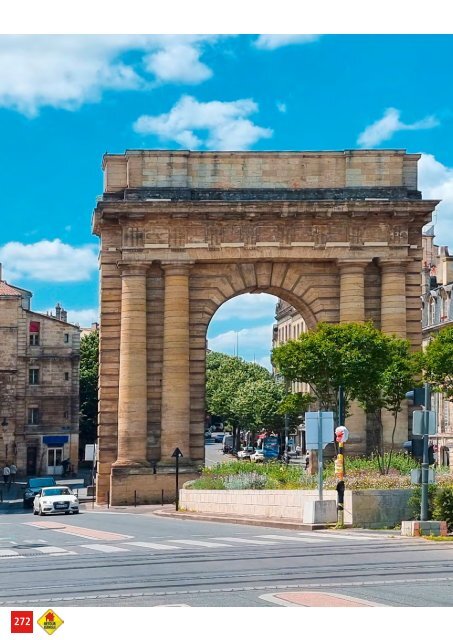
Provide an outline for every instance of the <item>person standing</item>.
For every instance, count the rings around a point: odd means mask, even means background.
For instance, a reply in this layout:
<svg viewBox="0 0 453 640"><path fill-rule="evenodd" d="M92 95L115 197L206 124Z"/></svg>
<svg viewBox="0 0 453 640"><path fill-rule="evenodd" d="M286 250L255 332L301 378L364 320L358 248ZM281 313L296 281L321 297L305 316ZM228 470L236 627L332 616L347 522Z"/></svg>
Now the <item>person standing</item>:
<svg viewBox="0 0 453 640"><path fill-rule="evenodd" d="M3 476L5 486L9 481L10 483L10 468L7 463L3 469Z"/></svg>
<svg viewBox="0 0 453 640"><path fill-rule="evenodd" d="M15 483L15 479L17 471L17 468L15 464L14 463L10 465L10 479L11 483Z"/></svg>

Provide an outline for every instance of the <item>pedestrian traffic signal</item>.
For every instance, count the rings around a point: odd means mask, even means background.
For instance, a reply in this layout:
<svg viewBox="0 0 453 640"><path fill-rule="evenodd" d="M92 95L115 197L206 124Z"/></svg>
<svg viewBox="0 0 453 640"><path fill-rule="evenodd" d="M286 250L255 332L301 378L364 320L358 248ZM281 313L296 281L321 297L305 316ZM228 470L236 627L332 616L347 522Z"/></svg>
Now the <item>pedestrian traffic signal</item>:
<svg viewBox="0 0 453 640"><path fill-rule="evenodd" d="M423 462L423 438L413 438L412 440L408 441L403 445L406 450L413 458L420 462ZM435 463L434 456L434 448L431 443L428 447L428 464L431 465Z"/></svg>
<svg viewBox="0 0 453 640"><path fill-rule="evenodd" d="M405 398L413 402L414 406L424 406L425 402L425 389L422 387L418 388L415 388L409 391L405 394Z"/></svg>

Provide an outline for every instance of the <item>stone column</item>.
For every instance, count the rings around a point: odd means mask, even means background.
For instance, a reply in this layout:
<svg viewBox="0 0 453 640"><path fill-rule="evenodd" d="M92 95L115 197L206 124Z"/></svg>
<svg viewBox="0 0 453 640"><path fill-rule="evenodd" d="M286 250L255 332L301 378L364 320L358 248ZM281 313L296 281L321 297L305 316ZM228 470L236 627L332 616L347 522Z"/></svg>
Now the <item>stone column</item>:
<svg viewBox="0 0 453 640"><path fill-rule="evenodd" d="M401 338L406 338L406 276L407 260L382 260L378 261L381 269L381 330L387 334L393 334ZM399 448L408 437L408 416L407 403L403 402L401 411L398 416L394 439L395 447ZM387 450L391 446L392 434L394 426L394 419L390 412L382 410L382 421L384 433L384 446Z"/></svg>
<svg viewBox="0 0 453 640"><path fill-rule="evenodd" d="M189 311L189 277L190 263L161 263L165 276L164 331L162 381L161 451L161 463L174 465L174 460L171 456L175 448L179 447L183 454L182 465L190 460L190 374L189 370L190 356Z"/></svg>
<svg viewBox="0 0 453 640"><path fill-rule="evenodd" d="M385 333L390 334L394 334L399 337L406 338L406 276L407 260L379 260L379 265L381 269L381 330Z"/></svg>
<svg viewBox="0 0 453 640"><path fill-rule="evenodd" d="M122 283L120 350L118 407L118 457L113 466L117 467L144 466L150 466L146 459L147 443L147 360L146 337L146 273L149 266L141 264L120 263Z"/></svg>
<svg viewBox="0 0 453 640"><path fill-rule="evenodd" d="M364 283L365 269L368 264L366 261L342 260L338 260L338 265L340 272L340 322L365 322L365 288Z"/></svg>

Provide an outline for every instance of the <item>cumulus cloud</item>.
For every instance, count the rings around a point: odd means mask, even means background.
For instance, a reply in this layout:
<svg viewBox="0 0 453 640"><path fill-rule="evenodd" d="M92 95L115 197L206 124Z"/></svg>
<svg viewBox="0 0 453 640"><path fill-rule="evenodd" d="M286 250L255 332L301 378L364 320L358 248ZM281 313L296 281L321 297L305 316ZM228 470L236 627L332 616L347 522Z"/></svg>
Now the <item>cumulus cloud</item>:
<svg viewBox="0 0 453 640"><path fill-rule="evenodd" d="M424 199L440 199L441 202L436 209L436 213L434 218L435 224L436 244L441 245L447 245L453 250L453 168L446 166L440 162L431 154L422 154L418 167L419 175L419 187L422 192Z"/></svg>
<svg viewBox="0 0 453 640"><path fill-rule="evenodd" d="M0 107L11 108L31 117L36 115L45 106L73 110L85 103L98 101L105 90L136 90L149 88L151 81L195 84L207 79L213 72L199 60L204 47L217 41L218 36L204 35L98 35L1 35L0 40ZM130 56L125 61L125 54L138 53L138 59L132 62Z"/></svg>
<svg viewBox="0 0 453 640"><path fill-rule="evenodd" d="M222 333L208 340L208 346L211 350L223 352L230 354L235 353L238 346L239 355L245 359L252 360L255 352L256 357L262 357L263 352L269 353L272 346L272 336L273 324L267 324L265 325L242 329L236 332L232 330Z"/></svg>
<svg viewBox="0 0 453 640"><path fill-rule="evenodd" d="M244 294L231 299L223 304L215 314L213 321L219 322L233 319L248 320L253 320L265 318L273 318L275 315L275 310L278 299L272 295L263 293L261 294Z"/></svg>
<svg viewBox="0 0 453 640"><path fill-rule="evenodd" d="M6 279L12 282L23 279L52 282L77 282L90 280L93 273L98 270L97 253L97 248L94 244L77 247L65 244L59 239L51 240L44 240L31 244L25 244L18 242L10 242L0 247L0 261L3 265Z"/></svg>
<svg viewBox="0 0 453 640"><path fill-rule="evenodd" d="M404 130L412 130L431 129L441 124L436 117L431 115L424 118L411 124L406 124L402 122L400 118L401 112L394 108L388 108L384 113L383 117L367 127L359 136L357 141L360 146L366 148L372 148L387 140L391 139L396 132Z"/></svg>
<svg viewBox="0 0 453 640"><path fill-rule="evenodd" d="M254 43L256 48L266 50L273 50L284 46L296 44L304 44L312 42L319 39L320 35L308 34L261 34Z"/></svg>
<svg viewBox="0 0 453 640"><path fill-rule="evenodd" d="M238 150L247 149L262 138L268 138L272 136L273 130L255 125L249 117L258 111L258 105L251 99L245 99L229 102L216 101L204 102L199 102L191 96L183 96L173 107L169 112L156 116L144 115L138 118L133 127L136 132L145 135L154 134L164 141L172 140L184 147L195 148L202 146L213 149L224 150Z"/></svg>

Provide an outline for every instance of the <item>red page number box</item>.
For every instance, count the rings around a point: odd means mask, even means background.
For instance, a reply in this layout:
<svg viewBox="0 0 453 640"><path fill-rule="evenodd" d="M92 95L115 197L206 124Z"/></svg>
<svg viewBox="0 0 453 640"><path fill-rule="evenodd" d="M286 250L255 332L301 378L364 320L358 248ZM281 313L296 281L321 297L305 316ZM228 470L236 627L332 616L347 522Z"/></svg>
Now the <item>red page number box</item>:
<svg viewBox="0 0 453 640"><path fill-rule="evenodd" d="M11 633L33 633L33 611L11 611Z"/></svg>

